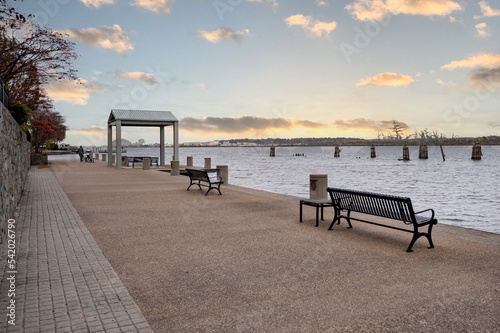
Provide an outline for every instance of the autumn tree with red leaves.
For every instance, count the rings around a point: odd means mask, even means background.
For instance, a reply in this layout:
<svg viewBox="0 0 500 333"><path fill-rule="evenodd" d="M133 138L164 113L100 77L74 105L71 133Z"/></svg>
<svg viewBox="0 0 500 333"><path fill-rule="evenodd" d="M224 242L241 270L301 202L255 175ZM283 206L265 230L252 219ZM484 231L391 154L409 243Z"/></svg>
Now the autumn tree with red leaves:
<svg viewBox="0 0 500 333"><path fill-rule="evenodd" d="M39 152L43 145L47 145L51 143L62 142L65 138L67 128L64 124L65 120L63 116L57 112L53 111L49 108L43 107L34 111L31 120L31 134L32 142L34 147L35 153Z"/></svg>
<svg viewBox="0 0 500 333"><path fill-rule="evenodd" d="M32 15L23 15L10 5L9 0L0 0L0 74L10 92L11 98L18 101L14 112L26 112L26 115L14 115L25 121L27 114L32 114L31 120L27 122L31 129L32 143L37 153L41 145L58 142L64 140L66 129L64 117L57 112L53 111L53 105L43 86L53 80L67 79L72 80L77 79L76 72L72 64L77 57L74 43L66 39L64 34L54 31L48 27L43 27L35 23Z"/></svg>

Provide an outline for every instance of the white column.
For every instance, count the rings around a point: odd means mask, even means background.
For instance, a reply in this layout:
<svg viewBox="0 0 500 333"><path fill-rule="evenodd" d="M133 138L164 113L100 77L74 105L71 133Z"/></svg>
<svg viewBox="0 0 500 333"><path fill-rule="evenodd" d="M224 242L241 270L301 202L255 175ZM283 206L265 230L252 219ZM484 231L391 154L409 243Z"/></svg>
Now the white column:
<svg viewBox="0 0 500 333"><path fill-rule="evenodd" d="M122 167L121 150L121 120L117 120L116 123L116 168L120 169Z"/></svg>
<svg viewBox="0 0 500 333"><path fill-rule="evenodd" d="M178 123L176 120L173 125L173 160L179 160L179 138L178 127Z"/></svg>
<svg viewBox="0 0 500 333"><path fill-rule="evenodd" d="M160 126L160 166L165 166L165 126Z"/></svg>
<svg viewBox="0 0 500 333"><path fill-rule="evenodd" d="M108 125L108 152L107 150L108 167L111 167L112 165L112 134L113 130L112 129L112 125Z"/></svg>

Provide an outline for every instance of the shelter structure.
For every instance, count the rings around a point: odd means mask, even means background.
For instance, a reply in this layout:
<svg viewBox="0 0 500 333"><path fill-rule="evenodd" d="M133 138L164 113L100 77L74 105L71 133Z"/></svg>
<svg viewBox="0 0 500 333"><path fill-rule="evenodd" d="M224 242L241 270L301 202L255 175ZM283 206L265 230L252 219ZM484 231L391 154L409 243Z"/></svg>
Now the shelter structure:
<svg viewBox="0 0 500 333"><path fill-rule="evenodd" d="M165 126L173 126L173 160L178 160L179 156L178 121L176 117L171 112L167 111L132 110L126 110L112 109L108 121L108 166L112 166L113 162L112 158L113 150L112 142L113 138L113 131L112 127L116 125L116 167L121 169L122 165L121 151L122 153L121 136L121 127L124 126L149 127L160 127L160 165L165 166Z"/></svg>

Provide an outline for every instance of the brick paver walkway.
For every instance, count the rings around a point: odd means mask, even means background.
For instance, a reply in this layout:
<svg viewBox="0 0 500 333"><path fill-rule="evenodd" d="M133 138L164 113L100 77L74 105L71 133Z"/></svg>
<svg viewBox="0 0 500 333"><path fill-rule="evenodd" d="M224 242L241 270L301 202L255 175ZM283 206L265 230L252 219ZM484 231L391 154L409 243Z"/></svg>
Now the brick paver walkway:
<svg viewBox="0 0 500 333"><path fill-rule="evenodd" d="M149 324L87 229L66 195L49 169L32 168L29 174L23 198L17 212L15 220L16 262L16 267L7 266L7 250L2 251L0 274L1 281L0 294L0 331L11 332L153 332ZM15 301L15 325L9 324L8 309L11 300ZM15 291L10 284L11 277L15 278ZM9 290L14 291L15 295L9 296Z"/></svg>

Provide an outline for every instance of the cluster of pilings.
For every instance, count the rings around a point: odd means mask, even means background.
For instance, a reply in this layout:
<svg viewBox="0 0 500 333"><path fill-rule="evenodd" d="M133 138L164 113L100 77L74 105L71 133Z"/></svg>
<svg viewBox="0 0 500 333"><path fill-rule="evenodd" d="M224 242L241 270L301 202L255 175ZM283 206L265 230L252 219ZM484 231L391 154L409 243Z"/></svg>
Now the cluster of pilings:
<svg viewBox="0 0 500 333"><path fill-rule="evenodd" d="M481 144L476 142L473 146L472 155L472 160L481 160L482 155L481 148ZM427 144L422 142L419 148L419 159L428 159L428 148ZM399 160L407 161L411 160L410 159L409 149L405 141L403 148L403 157ZM372 144L370 150L370 158L376 158L376 150L374 144ZM339 158L341 150L339 145L335 145L334 157ZM275 156L275 148L273 145L270 149L270 156L273 157ZM441 153L444 162L445 160L445 156L442 145L440 145ZM305 156L299 154L295 154L295 156Z"/></svg>

